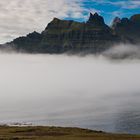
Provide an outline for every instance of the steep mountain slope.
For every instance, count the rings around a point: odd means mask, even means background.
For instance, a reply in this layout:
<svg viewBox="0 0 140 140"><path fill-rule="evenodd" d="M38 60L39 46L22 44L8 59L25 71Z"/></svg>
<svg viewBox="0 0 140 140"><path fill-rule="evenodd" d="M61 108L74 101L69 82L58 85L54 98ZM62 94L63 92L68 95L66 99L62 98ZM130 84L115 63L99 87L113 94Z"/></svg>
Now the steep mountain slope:
<svg viewBox="0 0 140 140"><path fill-rule="evenodd" d="M11 46L17 50L21 50L32 53L59 53L70 52L75 53L81 51L94 53L98 52L103 51L109 47L110 46L119 41L121 41L119 37L113 33L113 30L104 23L104 19L96 13L94 15L90 13L90 15L89 19L86 23L82 23L73 21L62 20L55 18L50 22L44 31L40 34L36 32L31 33L25 37L20 37L7 44Z"/></svg>
<svg viewBox="0 0 140 140"><path fill-rule="evenodd" d="M49 23L45 30L41 33L33 32L24 37L20 37L16 39L11 42L5 44L4 47L10 46L11 47L18 51L24 51L30 53L58 53L56 54L68 52L66 53L74 53L80 52L89 53L99 53L105 50L106 50L112 46L117 43L129 43L136 44L140 43L140 15L135 15L130 18L131 19L125 18L121 19L117 17L118 18L115 18L113 22L112 27L107 26L104 21L103 17L99 15L96 12L94 15L90 12L90 16L87 22L78 22L70 20L62 20L55 18Z"/></svg>
<svg viewBox="0 0 140 140"><path fill-rule="evenodd" d="M51 48L55 48L56 52L71 51L82 51L84 48L84 51L99 52L106 49L109 45L118 40L118 37L114 35L112 31L104 22L103 18L101 17L96 13L94 15L90 14L90 16L89 20L85 23L80 23L72 21L68 21L60 20L55 18L52 22L48 24L47 28L42 32L43 38L41 42L41 46L47 47L50 48L49 52L51 53Z"/></svg>
<svg viewBox="0 0 140 140"><path fill-rule="evenodd" d="M126 18L121 18L123 19L118 18L118 17L114 19L113 26L112 26L116 34L118 34L124 42L128 42L134 44L139 44L140 42L140 14L136 14L138 15L133 15L130 19Z"/></svg>

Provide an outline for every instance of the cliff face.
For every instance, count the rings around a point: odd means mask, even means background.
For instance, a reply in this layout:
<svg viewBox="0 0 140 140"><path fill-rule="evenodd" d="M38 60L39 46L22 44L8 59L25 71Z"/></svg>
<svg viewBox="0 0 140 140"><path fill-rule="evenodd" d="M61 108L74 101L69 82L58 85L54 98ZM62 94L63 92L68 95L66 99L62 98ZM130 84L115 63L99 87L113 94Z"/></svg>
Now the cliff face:
<svg viewBox="0 0 140 140"><path fill-rule="evenodd" d="M11 42L6 44L6 47L8 44L8 47L13 46L11 47L18 51L25 51L31 53L34 51L38 51L38 46L39 46L42 39L42 35L40 33L34 32L29 34L25 37L21 37L17 38Z"/></svg>
<svg viewBox="0 0 140 140"><path fill-rule="evenodd" d="M48 50L50 53L54 51L55 50L51 50L52 48L56 48L54 49L59 52L70 51L82 51L82 50L95 52L99 52L105 50L107 47L107 45L111 44L119 39L118 38L117 36L113 34L112 30L105 24L103 18L97 14L92 15L91 13L90 16L89 20L85 23L81 23L73 21L69 21L61 20L55 18L51 23L49 23L45 30L46 31L41 32L43 37L41 42L41 46L44 46L44 48L50 48L50 50Z"/></svg>
<svg viewBox="0 0 140 140"><path fill-rule="evenodd" d="M122 19L116 18L113 23L112 28L111 28L105 24L103 17L99 16L96 12L94 15L90 13L90 16L88 21L83 23L72 21L62 20L55 18L50 22L44 31L40 34L36 32L31 33L29 34L25 37L20 37L7 44L11 46L17 50L20 51L22 50L31 53L61 53L68 52L75 53L83 51L83 52L92 53L98 53L103 51L107 49L113 45L113 44L123 42L136 42L136 43L140 40L135 38L135 36L139 37L140 36L140 32L139 31L140 27L139 22L140 24L139 16L135 15L136 16L131 17L131 19L125 19L127 18Z"/></svg>
<svg viewBox="0 0 140 140"><path fill-rule="evenodd" d="M120 18L115 18L114 22L113 23L113 27L112 25L114 32L115 30L116 34L118 34L124 42L128 42L134 44L139 44L140 42L140 14L139 14L132 16L130 19L126 18L118 19Z"/></svg>

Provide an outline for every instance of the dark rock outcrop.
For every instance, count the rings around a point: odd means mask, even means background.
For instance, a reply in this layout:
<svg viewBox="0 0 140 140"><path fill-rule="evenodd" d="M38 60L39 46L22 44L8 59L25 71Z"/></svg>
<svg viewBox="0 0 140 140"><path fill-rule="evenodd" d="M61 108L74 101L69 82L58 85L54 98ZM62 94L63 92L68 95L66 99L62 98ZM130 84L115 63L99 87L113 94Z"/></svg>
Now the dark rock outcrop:
<svg viewBox="0 0 140 140"><path fill-rule="evenodd" d="M20 37L15 39L11 42L6 44L5 46L9 46L7 47L11 46L14 50L32 53L34 51L38 51L38 46L39 46L42 39L42 35L41 34L34 31L35 32L30 33L26 36L24 37Z"/></svg>
<svg viewBox="0 0 140 140"><path fill-rule="evenodd" d="M116 28L117 25L121 23L121 19L118 17L116 17L113 21L112 23L112 27L113 29Z"/></svg>
<svg viewBox="0 0 140 140"><path fill-rule="evenodd" d="M49 48L45 51L49 51L47 52L52 53L54 52L57 53L61 53L67 51L72 52L82 51L99 52L104 50L111 44L116 41L118 41L118 37L117 36L113 34L112 29L109 28L104 22L103 18L97 14L95 13L94 15L90 14L90 16L89 20L85 23L78 23L80 22L62 20L54 18L52 22L49 23L45 30L46 31L41 32L43 37L41 42L41 46L45 48Z"/></svg>
<svg viewBox="0 0 140 140"><path fill-rule="evenodd" d="M112 27L116 34L118 34L124 42L128 42L134 44L139 44L140 42L140 14L139 14L132 16L130 19L126 18L124 18L116 20L116 17L113 23Z"/></svg>
<svg viewBox="0 0 140 140"><path fill-rule="evenodd" d="M121 19L117 17L113 22L112 27L112 28L106 25L102 16L101 16L96 13L94 15L90 12L90 16L87 22L82 22L82 23L70 20L62 20L55 18L49 23L45 30L41 33L34 32L29 34L25 37L20 37L16 39L11 42L6 44L11 46L18 51L25 51L31 53L63 53L67 52L74 53L80 52L89 53L99 53L109 48L115 44L118 43L123 42L123 43L127 42L132 43L139 43L140 41L139 36L140 38L140 17L139 15L135 15L133 16L129 19L125 18Z"/></svg>
<svg viewBox="0 0 140 140"><path fill-rule="evenodd" d="M98 13L95 13L94 16L91 12L90 15L90 16L88 21L86 22L95 26L105 26L104 18L103 17L98 15Z"/></svg>

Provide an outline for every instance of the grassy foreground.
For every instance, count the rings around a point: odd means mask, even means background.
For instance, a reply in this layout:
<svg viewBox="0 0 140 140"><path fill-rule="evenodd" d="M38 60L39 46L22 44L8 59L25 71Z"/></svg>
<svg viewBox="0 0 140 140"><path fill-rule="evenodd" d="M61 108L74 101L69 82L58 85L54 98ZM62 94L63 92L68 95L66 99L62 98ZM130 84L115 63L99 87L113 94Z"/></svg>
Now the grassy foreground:
<svg viewBox="0 0 140 140"><path fill-rule="evenodd" d="M116 134L112 134L106 133L99 131L94 131L85 129L75 128L71 128L53 127L32 127L16 127L0 126L0 140L140 140L140 135L132 135Z"/></svg>

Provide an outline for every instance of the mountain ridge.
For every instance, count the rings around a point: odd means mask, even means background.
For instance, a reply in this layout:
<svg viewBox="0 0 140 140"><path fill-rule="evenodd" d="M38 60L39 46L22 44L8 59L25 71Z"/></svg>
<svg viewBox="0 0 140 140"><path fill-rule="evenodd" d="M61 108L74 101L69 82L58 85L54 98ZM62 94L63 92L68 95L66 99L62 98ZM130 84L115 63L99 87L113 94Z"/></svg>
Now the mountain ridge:
<svg viewBox="0 0 140 140"><path fill-rule="evenodd" d="M115 44L124 43L139 44L140 42L140 14L134 15L129 19L128 18L124 18L120 19L119 17L116 17L113 22L111 27L105 24L104 19L104 18L97 13L94 14L90 13L89 19L85 22L78 22L71 20L63 20L56 18L53 19L41 33L39 33L35 31L25 36L17 38L12 41L2 45L2 48L6 48L7 46L16 50L17 51L24 51L30 53L50 53L50 54L54 53L58 54L63 53L76 53L80 52L89 53L99 53L104 51L115 45Z"/></svg>

